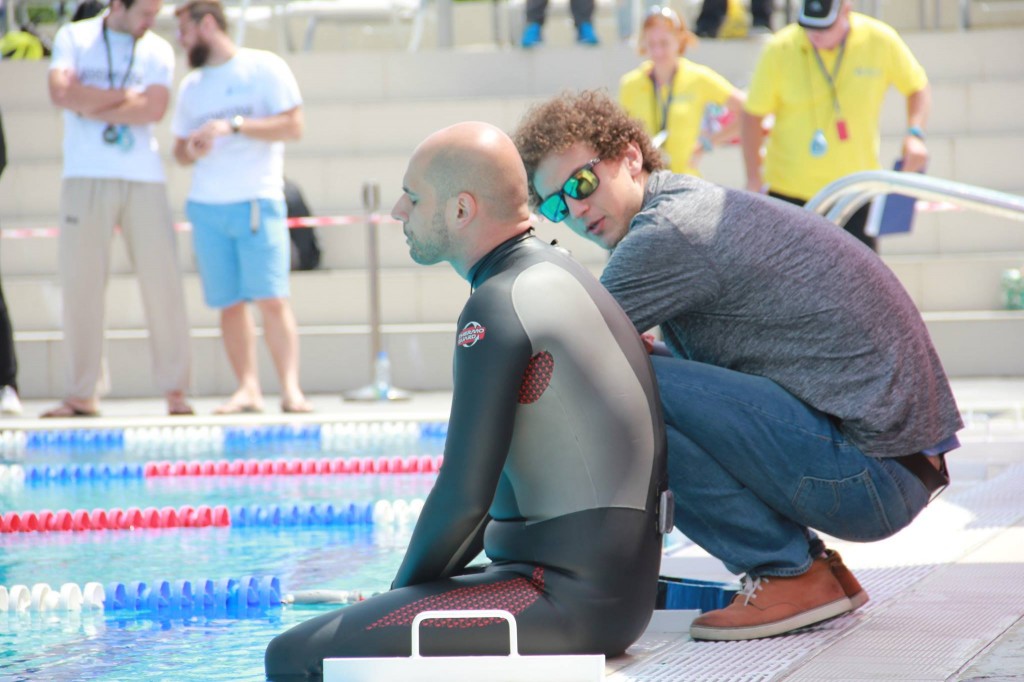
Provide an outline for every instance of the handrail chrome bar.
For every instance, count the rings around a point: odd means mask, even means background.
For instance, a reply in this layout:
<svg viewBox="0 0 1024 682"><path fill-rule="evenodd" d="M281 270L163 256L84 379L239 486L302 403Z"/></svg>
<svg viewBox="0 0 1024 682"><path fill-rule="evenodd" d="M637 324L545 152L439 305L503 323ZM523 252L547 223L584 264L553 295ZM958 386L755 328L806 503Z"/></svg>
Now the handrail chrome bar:
<svg viewBox="0 0 1024 682"><path fill-rule="evenodd" d="M835 224L844 224L851 215L879 194L897 193L931 201L946 202L988 214L1024 221L1024 197L963 183L916 173L877 170L854 173L832 182L821 190L805 204L805 208L825 216Z"/></svg>

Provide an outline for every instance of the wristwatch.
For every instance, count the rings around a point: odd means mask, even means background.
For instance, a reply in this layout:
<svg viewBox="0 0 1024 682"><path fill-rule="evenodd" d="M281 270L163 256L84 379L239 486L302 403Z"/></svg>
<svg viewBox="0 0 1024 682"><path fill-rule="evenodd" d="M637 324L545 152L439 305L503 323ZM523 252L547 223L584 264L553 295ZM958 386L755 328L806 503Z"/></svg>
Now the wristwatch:
<svg viewBox="0 0 1024 682"><path fill-rule="evenodd" d="M242 126L244 122L244 118L240 115L234 115L230 120L230 127L233 134L239 134Z"/></svg>

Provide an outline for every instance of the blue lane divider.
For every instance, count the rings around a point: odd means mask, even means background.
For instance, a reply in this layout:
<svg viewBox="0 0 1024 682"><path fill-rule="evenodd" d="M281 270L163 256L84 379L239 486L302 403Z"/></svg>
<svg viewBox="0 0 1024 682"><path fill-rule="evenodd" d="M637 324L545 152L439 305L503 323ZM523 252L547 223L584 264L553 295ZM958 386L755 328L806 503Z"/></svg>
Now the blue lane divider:
<svg viewBox="0 0 1024 682"><path fill-rule="evenodd" d="M241 444L245 445L287 440L314 441L319 442L321 437L321 425L317 424L301 425L282 424L251 427L223 427L223 441L226 446Z"/></svg>
<svg viewBox="0 0 1024 682"><path fill-rule="evenodd" d="M43 450L98 451L129 451L178 444L208 445L219 448L238 449L257 445L287 442L300 447L327 447L355 439L434 439L447 437L448 422L411 422L382 422L286 424L275 424L244 426L183 426L104 428L83 428L12 430L0 432L0 453Z"/></svg>
<svg viewBox="0 0 1024 682"><path fill-rule="evenodd" d="M242 614L251 614L253 610L264 611L281 604L281 591L280 580L273 576L245 576L240 579L158 580L151 583L136 581L127 583L111 582L105 586L104 609L110 611L188 612L226 612Z"/></svg>
<svg viewBox="0 0 1024 682"><path fill-rule="evenodd" d="M37 583L29 587L25 585L0 586L0 612L68 612L88 610L103 610L109 612L153 612L157 614L180 614L199 613L237 617L256 616L282 603L281 581L275 576L250 576L240 578L185 580L157 580L150 583L139 581L130 582L86 583L84 589L75 583L66 583L56 590L44 583Z"/></svg>
<svg viewBox="0 0 1024 682"><path fill-rule="evenodd" d="M24 481L28 484L63 483L113 480L143 479L144 475L144 466L140 464L69 464L65 465L30 466L26 469Z"/></svg>
<svg viewBox="0 0 1024 682"><path fill-rule="evenodd" d="M330 504L305 506L295 505L265 505L237 506L232 509L231 515L233 527L278 527L334 525L340 526L349 525L366 525L374 523L375 502L364 504L335 505Z"/></svg>
<svg viewBox="0 0 1024 682"><path fill-rule="evenodd" d="M124 444L125 430L117 428L109 429L46 429L25 431L25 445L26 449L60 448L64 447L86 449L105 449L118 450L122 449Z"/></svg>

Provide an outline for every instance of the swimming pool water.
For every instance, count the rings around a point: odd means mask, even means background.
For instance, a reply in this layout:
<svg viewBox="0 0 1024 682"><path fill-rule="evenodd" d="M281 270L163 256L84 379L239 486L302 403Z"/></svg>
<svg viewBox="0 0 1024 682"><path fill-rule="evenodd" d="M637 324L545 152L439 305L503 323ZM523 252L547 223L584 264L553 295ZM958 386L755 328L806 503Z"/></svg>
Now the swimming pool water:
<svg viewBox="0 0 1024 682"><path fill-rule="evenodd" d="M412 531L409 523L274 527L182 528L0 534L0 585L47 583L56 590L64 583L120 582L277 575L284 593L312 589L360 591L367 595L386 590L400 562ZM337 605L254 608L244 618L235 613L138 613L128 610L67 612L0 612L0 680L132 682L154 680L178 682L263 680L263 652L270 639L287 628ZM376 501L424 499L433 483L434 474L324 474L318 475L179 477L85 481L50 481L0 486L0 512L75 509L224 505L233 510L237 505L369 505ZM22 465L105 464L137 463L156 460L376 456L440 454L444 438L399 439L359 438L324 451L313 442L268 442L209 448L155 441L144 447L83 448L58 445L35 448L23 454Z"/></svg>

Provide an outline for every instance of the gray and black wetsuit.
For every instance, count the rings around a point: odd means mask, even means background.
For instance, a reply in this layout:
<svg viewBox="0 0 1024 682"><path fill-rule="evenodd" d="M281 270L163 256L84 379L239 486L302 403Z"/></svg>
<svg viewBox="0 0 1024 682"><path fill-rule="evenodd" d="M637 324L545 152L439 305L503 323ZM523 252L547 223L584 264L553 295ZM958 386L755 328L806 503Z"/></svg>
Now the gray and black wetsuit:
<svg viewBox="0 0 1024 682"><path fill-rule="evenodd" d="M307 621L273 639L265 655L270 680L317 680L325 657L410 656L410 624L416 613L439 609L506 609L516 616L521 654L621 653L643 632L654 607L661 546L657 515L659 493L665 489L665 448L659 401L648 357L631 322L594 277L566 254L526 233L501 244L475 265L469 278L474 290L459 319L454 362L454 395L442 470L428 497L391 590L366 601ZM426 655L507 654L509 632L503 620L426 621L421 628L421 647ZM483 567L466 567L483 549L490 563Z"/></svg>

